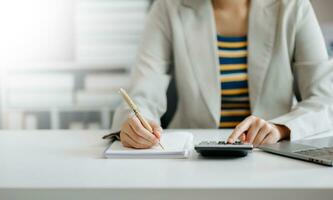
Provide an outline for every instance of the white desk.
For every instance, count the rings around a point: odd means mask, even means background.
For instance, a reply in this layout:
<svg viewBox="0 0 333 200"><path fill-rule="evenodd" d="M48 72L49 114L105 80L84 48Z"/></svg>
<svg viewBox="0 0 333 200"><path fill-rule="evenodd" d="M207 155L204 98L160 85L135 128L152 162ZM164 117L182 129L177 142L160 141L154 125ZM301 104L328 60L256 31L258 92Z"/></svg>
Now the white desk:
<svg viewBox="0 0 333 200"><path fill-rule="evenodd" d="M102 159L102 153L108 145L107 141L103 141L100 137L108 131L0 131L0 200L14 200L19 199L30 200L46 199L50 200L61 199L78 199L82 200L89 199L146 199L225 199L229 198L236 199L315 199L333 199L333 168L281 157L256 150L245 158L231 159L204 159L194 152L190 159L158 159L154 160L144 159ZM195 135L195 143L205 139L220 139L227 136L228 132L200 130L189 130Z"/></svg>

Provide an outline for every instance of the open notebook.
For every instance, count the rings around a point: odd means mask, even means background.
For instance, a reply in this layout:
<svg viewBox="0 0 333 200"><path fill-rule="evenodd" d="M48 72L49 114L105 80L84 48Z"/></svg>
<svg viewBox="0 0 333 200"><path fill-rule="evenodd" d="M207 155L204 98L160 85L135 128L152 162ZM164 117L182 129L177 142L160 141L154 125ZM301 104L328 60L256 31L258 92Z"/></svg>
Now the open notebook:
<svg viewBox="0 0 333 200"><path fill-rule="evenodd" d="M104 153L104 156L108 158L186 158L188 157L193 146L193 134L186 132L171 132L163 134L160 141L165 149L164 151L158 144L150 149L134 149L123 147L119 141L116 141L109 146Z"/></svg>

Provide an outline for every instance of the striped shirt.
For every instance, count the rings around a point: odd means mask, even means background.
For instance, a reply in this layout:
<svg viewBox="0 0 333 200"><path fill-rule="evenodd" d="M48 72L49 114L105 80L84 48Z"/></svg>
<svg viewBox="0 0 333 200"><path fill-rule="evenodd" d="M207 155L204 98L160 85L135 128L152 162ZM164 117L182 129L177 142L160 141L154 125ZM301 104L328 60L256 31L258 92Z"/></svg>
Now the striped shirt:
<svg viewBox="0 0 333 200"><path fill-rule="evenodd" d="M226 37L219 35L217 37L219 59L220 69L221 100L220 121L220 128L233 128L237 125L248 116L251 114L250 108L249 97L248 85L247 64L247 37Z"/></svg>

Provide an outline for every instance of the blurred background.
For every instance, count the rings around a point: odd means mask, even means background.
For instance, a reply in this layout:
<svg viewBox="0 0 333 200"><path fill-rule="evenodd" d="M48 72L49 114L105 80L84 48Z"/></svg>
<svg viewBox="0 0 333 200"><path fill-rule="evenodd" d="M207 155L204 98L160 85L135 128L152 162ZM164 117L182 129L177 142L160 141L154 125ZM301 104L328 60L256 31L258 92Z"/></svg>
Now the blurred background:
<svg viewBox="0 0 333 200"><path fill-rule="evenodd" d="M127 88L130 72L134 62L137 47L143 28L146 15L153 0L2 0L0 4L0 22L1 26L0 47L0 128L5 129L109 129L114 110L121 100L116 91L119 87ZM333 55L333 0L313 0L312 2L324 34L330 55Z"/></svg>

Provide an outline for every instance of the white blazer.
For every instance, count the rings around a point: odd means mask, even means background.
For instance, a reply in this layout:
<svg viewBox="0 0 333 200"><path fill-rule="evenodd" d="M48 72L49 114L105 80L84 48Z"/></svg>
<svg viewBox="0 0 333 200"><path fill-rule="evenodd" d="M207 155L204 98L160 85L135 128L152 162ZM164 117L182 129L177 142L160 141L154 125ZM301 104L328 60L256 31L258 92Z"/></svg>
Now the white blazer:
<svg viewBox="0 0 333 200"><path fill-rule="evenodd" d="M252 0L250 8L248 39L248 77L251 113L273 123L284 125L291 129L291 139L297 139L331 129L333 116L332 72L333 64L328 61L328 57L321 31L309 0ZM159 123L161 116L166 112L166 92L170 77L166 74L170 67L174 66L178 98L177 110L169 127L176 128L218 128L219 124L221 103L219 77L219 68L215 24L211 0L159 0L154 3L147 20L143 37L138 52L136 65L132 75L132 82L129 91L134 100L139 106L144 116ZM115 112L112 129L119 129L130 113L126 105L121 105ZM301 101L294 105L293 100L296 92L301 97Z"/></svg>

